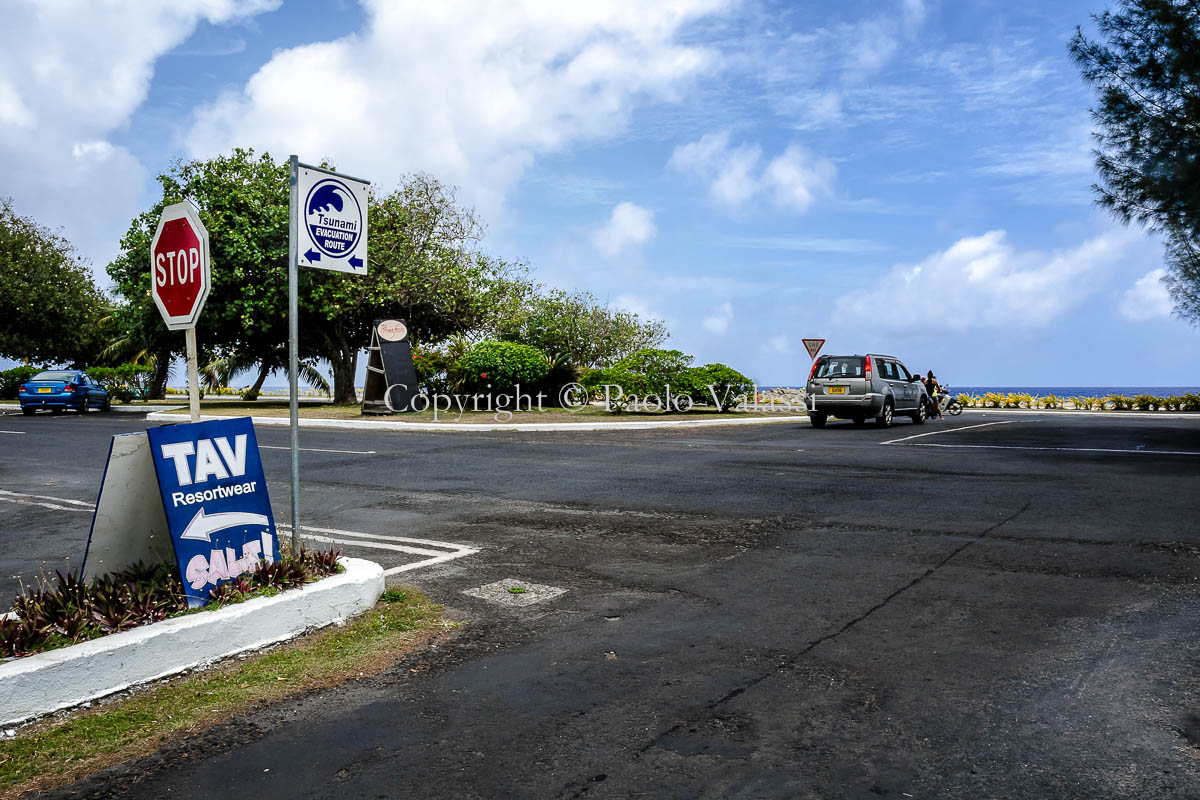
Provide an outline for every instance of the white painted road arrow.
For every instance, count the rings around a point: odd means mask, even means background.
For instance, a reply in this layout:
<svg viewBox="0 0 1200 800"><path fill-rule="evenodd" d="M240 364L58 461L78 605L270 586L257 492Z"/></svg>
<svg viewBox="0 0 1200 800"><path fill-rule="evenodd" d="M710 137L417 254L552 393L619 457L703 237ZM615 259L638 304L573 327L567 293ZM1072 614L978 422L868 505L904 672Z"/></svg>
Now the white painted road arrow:
<svg viewBox="0 0 1200 800"><path fill-rule="evenodd" d="M179 538L204 541L208 542L212 533L231 527L254 525L269 526L269 520L265 515L255 514L247 512L224 512L211 515L206 515L202 507L187 526Z"/></svg>

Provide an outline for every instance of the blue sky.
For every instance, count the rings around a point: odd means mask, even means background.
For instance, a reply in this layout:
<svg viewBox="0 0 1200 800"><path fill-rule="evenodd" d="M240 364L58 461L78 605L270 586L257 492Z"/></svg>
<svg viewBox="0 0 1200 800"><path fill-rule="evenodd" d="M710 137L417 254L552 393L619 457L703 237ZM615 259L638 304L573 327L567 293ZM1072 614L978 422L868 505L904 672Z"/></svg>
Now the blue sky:
<svg viewBox="0 0 1200 800"><path fill-rule="evenodd" d="M0 195L12 196L18 210L66 233L102 274L132 216L156 199L153 177L177 157L207 157L241 145L313 161L325 158L388 189L407 171L424 170L455 186L489 225L484 248L501 258L525 260L546 285L591 291L602 299L667 321L674 345L704 362L724 361L764 384L799 383L808 372L802 337L826 337L826 352L886 351L958 385L1197 385L1200 331L1170 316L1157 240L1113 222L1092 203L1091 94L1067 56L1066 41L1103 2L939 2L931 0L819 3L689 0L666 2L278 2L274 0L28 2L7 3L0 78Z"/></svg>

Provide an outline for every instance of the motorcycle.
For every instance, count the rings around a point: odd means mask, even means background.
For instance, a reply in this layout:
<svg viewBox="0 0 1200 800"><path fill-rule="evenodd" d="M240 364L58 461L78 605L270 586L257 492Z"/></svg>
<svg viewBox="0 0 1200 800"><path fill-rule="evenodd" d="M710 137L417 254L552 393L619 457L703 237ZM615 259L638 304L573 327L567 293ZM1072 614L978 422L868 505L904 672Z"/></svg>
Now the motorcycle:
<svg viewBox="0 0 1200 800"><path fill-rule="evenodd" d="M956 416L962 413L963 408L957 397L951 394L949 386L943 386L939 388L939 397L938 399L939 407L943 414L949 414L952 416Z"/></svg>

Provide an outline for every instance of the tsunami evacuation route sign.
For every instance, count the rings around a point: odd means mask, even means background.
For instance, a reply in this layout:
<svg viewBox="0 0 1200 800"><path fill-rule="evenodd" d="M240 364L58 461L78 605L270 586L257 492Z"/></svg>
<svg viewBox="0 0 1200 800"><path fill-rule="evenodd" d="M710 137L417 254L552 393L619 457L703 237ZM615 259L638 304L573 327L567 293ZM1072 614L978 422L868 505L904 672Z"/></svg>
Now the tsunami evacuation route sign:
<svg viewBox="0 0 1200 800"><path fill-rule="evenodd" d="M299 206L297 261L298 265L363 275L367 273L367 182L299 165L297 179Z"/></svg>

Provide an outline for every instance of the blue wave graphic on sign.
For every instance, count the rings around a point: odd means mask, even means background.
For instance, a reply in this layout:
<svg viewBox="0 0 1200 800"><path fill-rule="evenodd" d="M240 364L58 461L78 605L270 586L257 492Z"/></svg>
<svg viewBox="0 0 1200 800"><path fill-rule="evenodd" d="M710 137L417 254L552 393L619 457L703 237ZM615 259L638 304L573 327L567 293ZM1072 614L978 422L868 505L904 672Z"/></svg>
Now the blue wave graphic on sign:
<svg viewBox="0 0 1200 800"><path fill-rule="evenodd" d="M342 194L335 186L327 184L320 187L310 198L307 213L312 214L318 211L331 212L335 210L339 212L343 211L345 206Z"/></svg>

